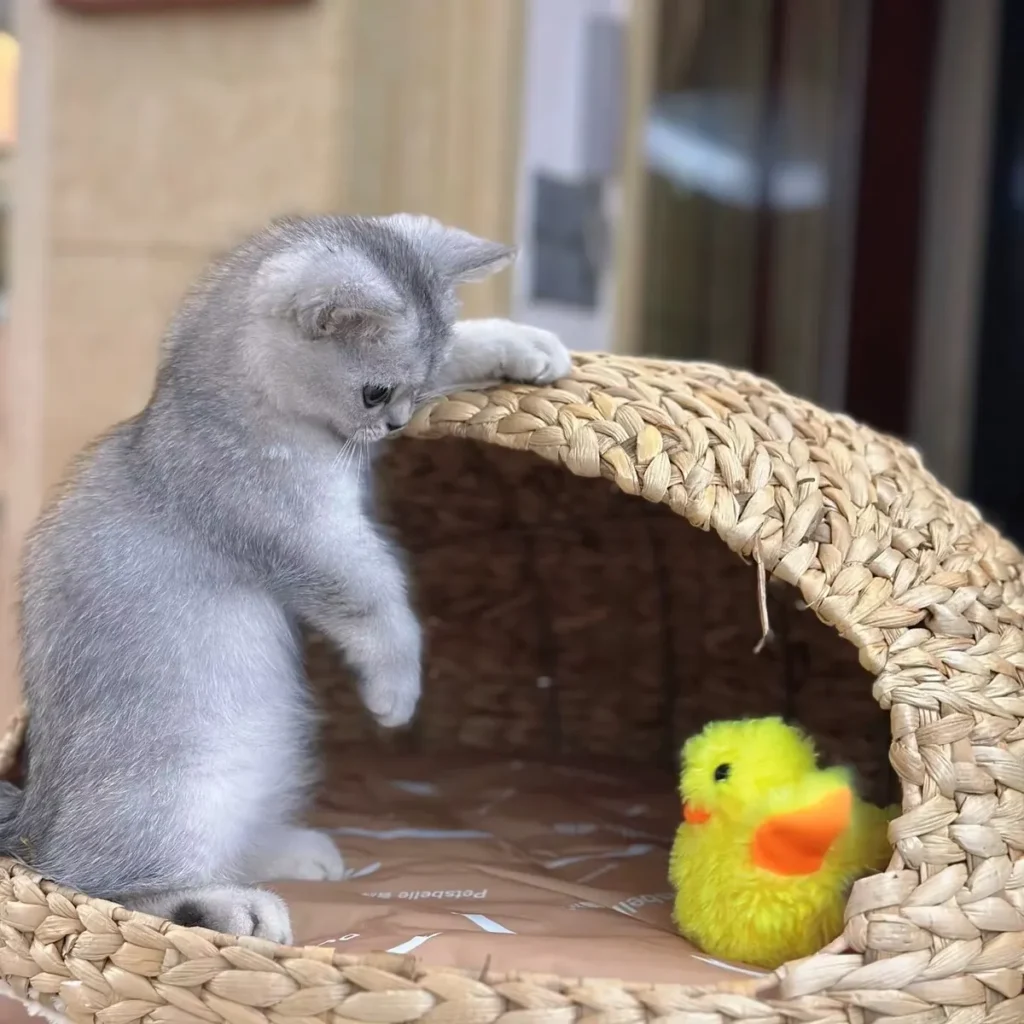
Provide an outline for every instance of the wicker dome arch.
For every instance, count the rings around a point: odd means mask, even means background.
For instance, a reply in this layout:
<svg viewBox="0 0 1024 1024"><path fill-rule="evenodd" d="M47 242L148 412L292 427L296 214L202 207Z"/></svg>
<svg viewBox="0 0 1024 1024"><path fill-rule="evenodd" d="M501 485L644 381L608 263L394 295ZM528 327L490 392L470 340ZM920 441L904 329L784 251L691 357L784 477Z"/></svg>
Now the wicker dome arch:
<svg viewBox="0 0 1024 1024"><path fill-rule="evenodd" d="M615 496L594 499L595 531L609 508L655 506L688 522L776 580L796 588L803 604L856 654L865 698L879 722L889 717L885 750L870 747L895 773L904 811L889 831L894 849L889 871L857 882L850 896L845 934L830 949L761 980L708 989L621 981L432 970L405 956L348 956L336 950L288 948L168 925L61 888L8 861L0 867L0 973L23 997L53 998L78 980L91 995L78 1008L98 1021L197 1020L219 1022L472 1020L481 1024L570 1024L573 1020L694 1024L734 1021L968 1021L1005 1024L1024 1018L1024 592L1021 554L970 506L943 489L908 446L797 398L750 374L704 365L586 354L577 358L573 378L543 389L512 386L448 396L419 409L384 476L416 483L435 470L439 443L512 453L507 473L465 481L466 490L479 491L481 478L507 492L523 484L514 517L488 505L480 547L503 565L503 543L485 533L526 535L541 575L566 571L546 564L535 537L547 529L554 565L583 490L551 512L546 482L533 488L535 456ZM446 693L435 707L439 724L423 736L487 746L507 723L470 704L445 721ZM446 515L445 496L476 463L458 457L443 472L438 492L415 486L421 523ZM450 546L427 544L411 558L420 567L474 542L466 527L478 510L448 524ZM511 741L529 745L548 730L546 695L535 706L505 708L526 722ZM634 746L655 735L660 704L652 704L625 739ZM565 630L588 629L589 589L565 619ZM584 718L582 750L605 742L603 719ZM600 563L608 546L605 534L584 540L586 566ZM550 637L540 640L526 676L553 660ZM663 515L649 534L659 543L672 521ZM439 659L454 625L437 625ZM465 571L485 577L492 571L475 556ZM509 593L526 578L517 553ZM744 570L751 609L757 604L750 566ZM649 579L658 580L659 547L649 557ZM474 597L470 604L484 619L492 610ZM522 615L549 617L531 601ZM335 736L343 741L359 729L346 725ZM605 631L616 614L594 619ZM672 649L651 657L662 667ZM483 688L484 704L500 691Z"/></svg>
<svg viewBox="0 0 1024 1024"><path fill-rule="evenodd" d="M710 364L681 364L593 355L578 358L575 378L543 391L511 387L488 394L458 393L420 409L409 429L414 438L461 437L533 453L561 464L578 476L608 478L625 493L663 504L701 530L713 530L738 555L759 560L772 575L799 588L805 601L860 649L867 670L879 672L884 664L880 631L916 626L946 595L937 591L905 598L908 591L930 582L957 542L983 526L976 510L949 494L923 466L917 453L898 441L788 395L760 377ZM991 530L987 541L1014 558L1014 549ZM956 581L942 579L942 591Z"/></svg>

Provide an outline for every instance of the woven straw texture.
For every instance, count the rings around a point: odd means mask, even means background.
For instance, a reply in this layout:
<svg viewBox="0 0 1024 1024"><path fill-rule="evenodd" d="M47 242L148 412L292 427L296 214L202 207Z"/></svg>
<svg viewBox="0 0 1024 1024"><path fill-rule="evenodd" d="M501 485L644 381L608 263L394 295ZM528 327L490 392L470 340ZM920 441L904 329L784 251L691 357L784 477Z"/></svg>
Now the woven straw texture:
<svg viewBox="0 0 1024 1024"><path fill-rule="evenodd" d="M898 442L789 396L757 377L712 366L580 355L572 378L545 390L517 386L451 396L424 407L381 465L382 506L406 545L427 636L426 692L418 725L404 737L377 741L426 750L459 746L540 753L606 754L669 765L683 736L714 716L779 712L796 716L822 739L827 754L857 765L874 799L900 798L903 812L890 829L894 852L889 872L857 882L849 900L845 934L828 952L726 990L432 969L393 954L359 958L322 948L286 948L172 925L57 887L12 862L0 862L0 973L22 997L60 1001L73 1019L108 1024L207 1022L211 1024L571 1024L692 1024L802 1022L1010 1024L1024 1019L1024 914L1024 593L1019 552L923 469L917 454ZM309 645L309 672L328 712L327 760L354 742L375 740L321 641ZM0 752L11 763L20 739L16 726ZM752 652L766 625L772 634Z"/></svg>

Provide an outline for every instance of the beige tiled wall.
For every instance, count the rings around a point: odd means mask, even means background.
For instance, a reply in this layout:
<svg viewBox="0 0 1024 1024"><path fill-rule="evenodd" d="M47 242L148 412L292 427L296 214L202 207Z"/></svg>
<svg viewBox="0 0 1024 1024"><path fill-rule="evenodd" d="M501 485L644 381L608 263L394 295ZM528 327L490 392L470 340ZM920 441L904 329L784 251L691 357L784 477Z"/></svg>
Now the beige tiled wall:
<svg viewBox="0 0 1024 1024"><path fill-rule="evenodd" d="M54 162L52 229L56 241L131 247L217 247L276 212L330 208L343 196L342 106L351 4L346 0L322 0L304 5L110 18L63 16L56 20L53 105Z"/></svg>

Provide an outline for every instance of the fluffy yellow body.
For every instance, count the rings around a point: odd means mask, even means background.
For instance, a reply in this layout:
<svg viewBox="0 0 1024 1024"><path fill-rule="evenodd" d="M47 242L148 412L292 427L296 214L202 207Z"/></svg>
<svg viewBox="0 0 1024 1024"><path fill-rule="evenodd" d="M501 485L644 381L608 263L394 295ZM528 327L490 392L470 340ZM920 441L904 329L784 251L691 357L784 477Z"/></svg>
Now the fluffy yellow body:
<svg viewBox="0 0 1024 1024"><path fill-rule="evenodd" d="M842 932L845 901L852 881L865 874L884 869L891 852L886 835L890 813L855 798L849 773L842 769L818 769L813 744L798 730L776 719L714 723L685 746L681 788L685 813L670 856L670 879L676 890L674 916L681 933L710 955L770 969L818 950Z"/></svg>

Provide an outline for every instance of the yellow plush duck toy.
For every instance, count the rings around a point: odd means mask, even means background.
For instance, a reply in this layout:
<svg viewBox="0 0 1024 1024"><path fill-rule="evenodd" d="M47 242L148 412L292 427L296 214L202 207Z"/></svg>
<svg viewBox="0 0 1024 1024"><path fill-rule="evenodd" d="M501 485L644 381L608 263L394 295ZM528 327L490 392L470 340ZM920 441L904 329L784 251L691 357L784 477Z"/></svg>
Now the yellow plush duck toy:
<svg viewBox="0 0 1024 1024"><path fill-rule="evenodd" d="M681 790L683 818L670 855L670 878L676 890L674 918L681 933L710 955L770 969L819 950L842 933L844 908L850 885L860 876L884 869L891 854L886 828L896 809L882 810L855 797L851 774L842 768L819 769L814 745L804 733L776 717L712 723L684 745Z"/></svg>

